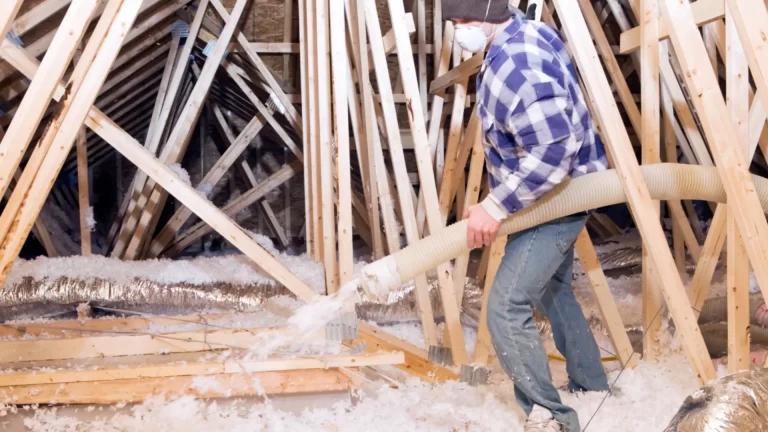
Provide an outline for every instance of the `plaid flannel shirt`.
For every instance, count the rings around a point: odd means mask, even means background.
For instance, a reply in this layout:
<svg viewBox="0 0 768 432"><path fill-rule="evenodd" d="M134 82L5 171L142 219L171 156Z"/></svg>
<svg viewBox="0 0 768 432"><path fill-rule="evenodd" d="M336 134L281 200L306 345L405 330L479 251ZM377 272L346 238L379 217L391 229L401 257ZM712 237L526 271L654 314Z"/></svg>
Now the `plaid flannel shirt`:
<svg viewBox="0 0 768 432"><path fill-rule="evenodd" d="M527 20L515 15L511 24L495 37L477 78L478 114L483 128L484 144L491 192L481 205L497 220L501 220L531 205L567 177L575 177L608 168L605 151L593 123L570 58L557 31L545 23Z"/></svg>

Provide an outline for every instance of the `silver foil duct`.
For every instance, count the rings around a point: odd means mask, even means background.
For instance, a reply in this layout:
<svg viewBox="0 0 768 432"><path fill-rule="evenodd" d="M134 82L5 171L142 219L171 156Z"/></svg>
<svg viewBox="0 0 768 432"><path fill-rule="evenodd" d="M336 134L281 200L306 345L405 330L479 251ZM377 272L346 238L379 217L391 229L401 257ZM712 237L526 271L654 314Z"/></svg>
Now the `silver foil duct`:
<svg viewBox="0 0 768 432"><path fill-rule="evenodd" d="M272 284L239 284L221 283L201 285L183 284L165 284L143 279L136 279L127 284L104 279L79 279L65 278L35 279L28 277L0 291L0 322L19 319L50 317L74 313L78 305L88 303L92 306L163 315L179 315L219 311L241 312L259 310L262 303L267 299L279 296L294 296L284 287ZM359 292L356 308L359 318L385 325L420 321L413 284L407 285L394 292L383 302L372 301ZM477 279L467 277L462 305L461 322L471 327L477 327L482 303L482 287ZM444 316L437 280L430 277L428 286L433 313L437 321L443 320ZM549 322L539 312L534 312L534 323L543 337L549 337L553 334ZM590 325L596 334L608 335L599 318L590 317Z"/></svg>
<svg viewBox="0 0 768 432"><path fill-rule="evenodd" d="M163 284L147 280L135 279L130 283L126 284L104 279L87 280L66 278L46 279L34 279L29 277L0 291L0 320L5 321L22 318L33 318L57 315L74 311L78 304L87 303L99 306L159 314L182 314L213 310L247 311L257 309L264 299L280 295L287 295L291 293L282 286L270 285L242 285L222 283L207 285L175 284Z"/></svg>
<svg viewBox="0 0 768 432"><path fill-rule="evenodd" d="M768 369L754 367L750 370L726 376L696 391L687 398L678 412L665 430L665 432L756 432L768 430Z"/></svg>

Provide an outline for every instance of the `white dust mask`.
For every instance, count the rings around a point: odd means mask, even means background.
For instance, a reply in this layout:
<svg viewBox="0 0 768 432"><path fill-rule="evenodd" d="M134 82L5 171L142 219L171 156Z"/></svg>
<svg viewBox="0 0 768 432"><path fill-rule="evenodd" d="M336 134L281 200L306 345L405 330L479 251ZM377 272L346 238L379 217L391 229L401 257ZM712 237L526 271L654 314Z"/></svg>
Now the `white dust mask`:
<svg viewBox="0 0 768 432"><path fill-rule="evenodd" d="M455 39L462 49L472 53L478 53L484 50L487 45L488 39L481 27L473 25L457 25L455 29Z"/></svg>

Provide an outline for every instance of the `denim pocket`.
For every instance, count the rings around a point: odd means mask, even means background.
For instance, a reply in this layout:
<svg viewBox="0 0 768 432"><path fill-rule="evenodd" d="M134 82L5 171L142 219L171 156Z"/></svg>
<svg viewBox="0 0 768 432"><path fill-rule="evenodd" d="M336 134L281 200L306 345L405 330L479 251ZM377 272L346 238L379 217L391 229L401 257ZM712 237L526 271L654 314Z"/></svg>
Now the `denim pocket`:
<svg viewBox="0 0 768 432"><path fill-rule="evenodd" d="M566 255L573 246L579 234L586 224L587 216L568 216L558 220L558 225L556 242L559 249L560 253Z"/></svg>

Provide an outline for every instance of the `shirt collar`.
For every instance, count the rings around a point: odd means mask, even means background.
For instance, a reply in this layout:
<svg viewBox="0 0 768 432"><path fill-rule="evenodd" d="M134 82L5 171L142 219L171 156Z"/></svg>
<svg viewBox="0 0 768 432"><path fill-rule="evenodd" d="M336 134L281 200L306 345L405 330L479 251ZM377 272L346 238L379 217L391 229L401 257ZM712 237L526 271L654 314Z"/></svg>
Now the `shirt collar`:
<svg viewBox="0 0 768 432"><path fill-rule="evenodd" d="M483 71L491 63L498 53L502 51L504 46L513 36L517 34L520 29L522 24L523 16L517 14L513 14L513 18L510 24L509 24L503 29L499 31L492 42L482 66Z"/></svg>

